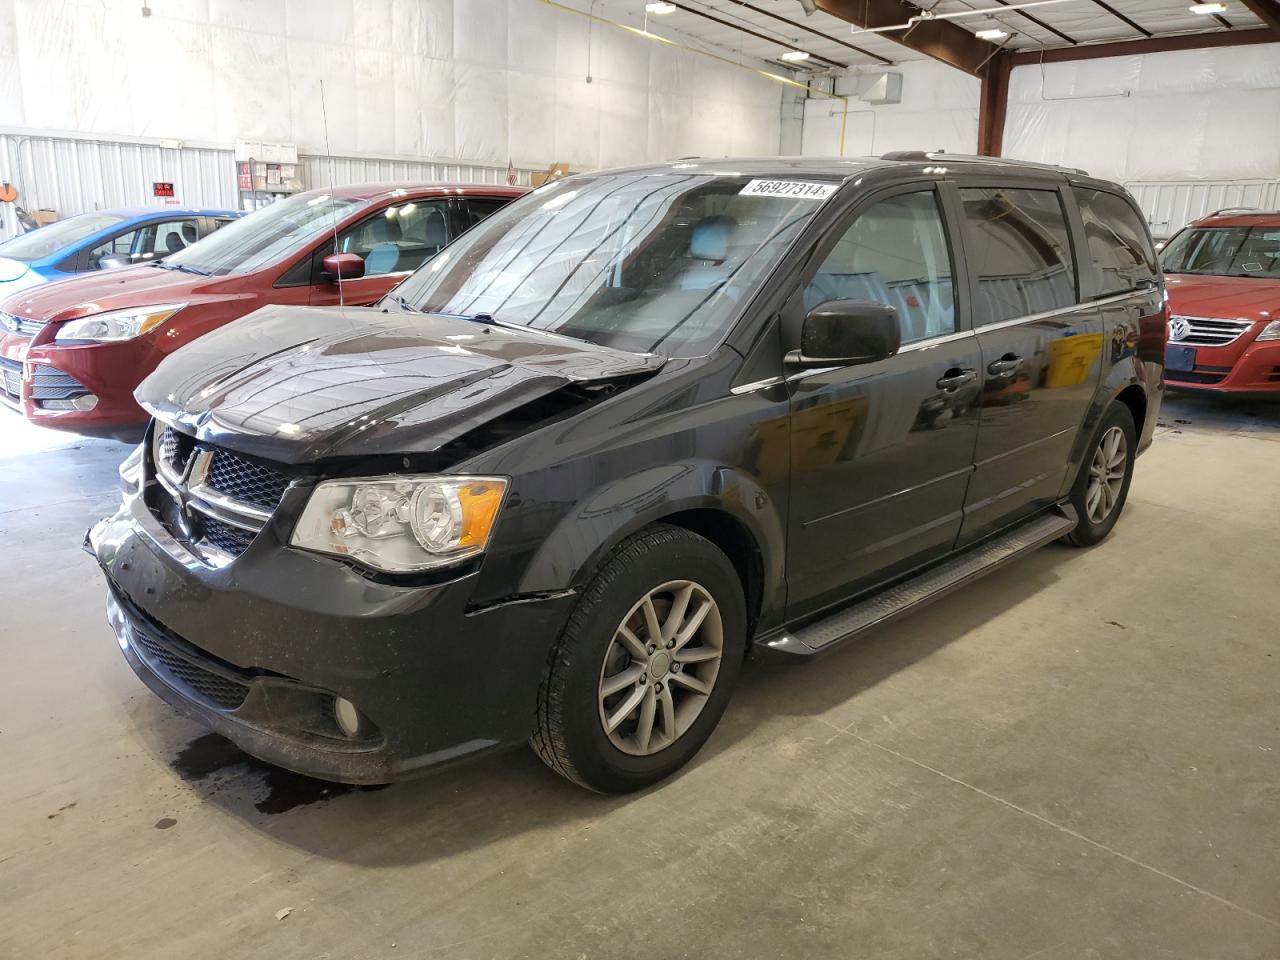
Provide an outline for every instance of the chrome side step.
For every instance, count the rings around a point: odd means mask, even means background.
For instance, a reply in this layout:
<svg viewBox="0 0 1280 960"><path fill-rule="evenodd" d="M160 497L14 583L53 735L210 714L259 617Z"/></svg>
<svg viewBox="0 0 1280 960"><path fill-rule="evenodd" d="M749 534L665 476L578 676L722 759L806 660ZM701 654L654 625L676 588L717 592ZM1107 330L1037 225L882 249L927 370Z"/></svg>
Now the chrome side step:
<svg viewBox="0 0 1280 960"><path fill-rule="evenodd" d="M999 567L1020 555L1061 537L1077 525L1077 514L1070 504L1061 504L1052 512L1040 515L947 560L900 584L798 629L771 635L757 641L757 651L798 656L809 656L831 647L874 626L881 625L922 607L928 603Z"/></svg>

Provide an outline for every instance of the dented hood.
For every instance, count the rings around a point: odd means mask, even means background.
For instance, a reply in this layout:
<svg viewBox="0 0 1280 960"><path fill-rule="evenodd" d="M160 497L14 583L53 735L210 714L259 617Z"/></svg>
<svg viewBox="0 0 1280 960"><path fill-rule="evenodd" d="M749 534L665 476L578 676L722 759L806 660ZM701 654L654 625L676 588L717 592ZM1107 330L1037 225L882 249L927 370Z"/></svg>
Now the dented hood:
<svg viewBox="0 0 1280 960"><path fill-rule="evenodd" d="M382 312L372 308L307 308L270 306L210 333L169 356L138 388L134 396L154 416L212 443L286 463L304 463L330 456L353 456L430 451L504 413L568 385L656 372L664 362L660 357L634 354L550 334L436 315Z"/></svg>

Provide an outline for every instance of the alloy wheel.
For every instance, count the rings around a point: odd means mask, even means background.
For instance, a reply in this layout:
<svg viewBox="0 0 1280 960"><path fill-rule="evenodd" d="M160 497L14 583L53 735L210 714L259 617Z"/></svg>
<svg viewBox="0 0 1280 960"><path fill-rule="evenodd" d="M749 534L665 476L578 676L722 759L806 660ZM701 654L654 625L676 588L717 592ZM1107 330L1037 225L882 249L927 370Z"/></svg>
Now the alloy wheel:
<svg viewBox="0 0 1280 960"><path fill-rule="evenodd" d="M692 726L712 693L721 667L724 635L720 610L708 591L694 581L674 580L652 589L634 605L616 629L602 664L598 692L599 718L606 734L615 748L634 756L650 756L670 746Z"/></svg>
<svg viewBox="0 0 1280 960"><path fill-rule="evenodd" d="M1090 466L1089 481L1086 491L1085 502L1088 519L1094 525L1100 524L1107 519L1118 501L1124 482L1128 458L1127 441L1124 431L1118 426L1112 426L1102 436L1097 446Z"/></svg>

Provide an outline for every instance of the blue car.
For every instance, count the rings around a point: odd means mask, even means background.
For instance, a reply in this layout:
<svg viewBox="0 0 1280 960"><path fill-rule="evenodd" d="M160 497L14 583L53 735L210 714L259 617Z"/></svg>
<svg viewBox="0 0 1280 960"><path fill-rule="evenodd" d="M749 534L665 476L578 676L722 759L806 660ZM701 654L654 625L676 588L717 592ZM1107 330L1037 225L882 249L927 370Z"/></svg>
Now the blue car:
<svg viewBox="0 0 1280 960"><path fill-rule="evenodd" d="M0 244L0 300L32 286L93 271L157 260L186 247L241 215L239 211L147 208L126 208L85 213L49 224Z"/></svg>

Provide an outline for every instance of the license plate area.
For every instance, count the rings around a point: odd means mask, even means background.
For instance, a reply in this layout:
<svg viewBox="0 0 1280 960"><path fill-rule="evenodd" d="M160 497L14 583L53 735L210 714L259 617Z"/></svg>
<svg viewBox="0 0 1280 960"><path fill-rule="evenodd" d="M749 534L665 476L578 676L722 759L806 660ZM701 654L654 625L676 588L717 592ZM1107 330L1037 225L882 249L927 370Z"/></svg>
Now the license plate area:
<svg viewBox="0 0 1280 960"><path fill-rule="evenodd" d="M1168 345L1166 351L1165 365L1168 370L1190 372L1195 368L1196 348L1190 346Z"/></svg>

